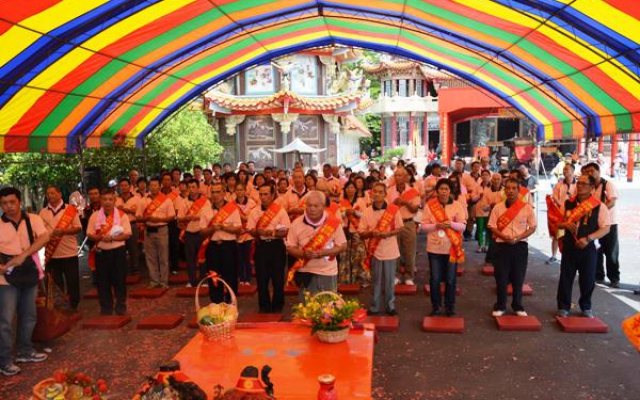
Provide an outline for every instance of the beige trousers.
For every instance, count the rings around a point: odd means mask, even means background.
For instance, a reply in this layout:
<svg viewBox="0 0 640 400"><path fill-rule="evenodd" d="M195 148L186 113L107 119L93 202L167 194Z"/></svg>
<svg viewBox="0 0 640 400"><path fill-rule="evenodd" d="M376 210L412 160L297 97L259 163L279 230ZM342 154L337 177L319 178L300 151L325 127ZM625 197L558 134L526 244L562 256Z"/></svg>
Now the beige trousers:
<svg viewBox="0 0 640 400"><path fill-rule="evenodd" d="M159 231L154 233L147 231L145 232L144 245L146 263L150 276L151 284L161 284L168 285L169 271L169 264L168 260L169 248L168 228L165 226L163 227L159 227Z"/></svg>
<svg viewBox="0 0 640 400"><path fill-rule="evenodd" d="M413 221L404 222L404 226L400 231L397 237L400 254L401 256L398 262L397 273L398 278L402 281L408 279L413 279L414 277L416 253L417 237L415 228L417 224ZM404 263L404 272L402 269L402 260Z"/></svg>

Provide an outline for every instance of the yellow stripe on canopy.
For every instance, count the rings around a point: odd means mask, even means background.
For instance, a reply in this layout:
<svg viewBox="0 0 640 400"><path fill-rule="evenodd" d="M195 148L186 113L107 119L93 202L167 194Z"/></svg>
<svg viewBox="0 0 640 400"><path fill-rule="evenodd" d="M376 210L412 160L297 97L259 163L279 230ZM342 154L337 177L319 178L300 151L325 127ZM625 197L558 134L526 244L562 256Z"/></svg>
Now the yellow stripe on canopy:
<svg viewBox="0 0 640 400"><path fill-rule="evenodd" d="M555 0L565 4L571 4L571 7L621 35L626 37L635 42L640 44L640 21L602 0ZM626 1L638 3L638 0L628 0Z"/></svg>
<svg viewBox="0 0 640 400"><path fill-rule="evenodd" d="M92 52L99 51L128 34L188 4L196 0L166 0L152 5L106 29L84 42L82 48L76 47L42 72L28 83L29 86L44 89L48 89L96 53ZM6 134L33 105L46 93L44 90L36 91L23 88L0 110L0 135ZM85 50L87 48L93 51Z"/></svg>
<svg viewBox="0 0 640 400"><path fill-rule="evenodd" d="M100 6L109 0L65 0L54 5L39 13L21 21L11 21L27 28L30 28L38 32L47 33ZM40 34L18 26L13 26L0 36L0 66L4 65L24 50L42 36Z"/></svg>

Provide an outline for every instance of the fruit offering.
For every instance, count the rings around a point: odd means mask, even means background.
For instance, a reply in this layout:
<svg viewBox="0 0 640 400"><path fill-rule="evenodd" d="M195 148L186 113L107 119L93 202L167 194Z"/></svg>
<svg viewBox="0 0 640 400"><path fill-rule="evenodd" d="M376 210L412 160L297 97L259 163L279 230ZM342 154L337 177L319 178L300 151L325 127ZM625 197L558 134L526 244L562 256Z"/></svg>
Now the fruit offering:
<svg viewBox="0 0 640 400"><path fill-rule="evenodd" d="M202 325L215 325L234 320L238 318L238 311L236 307L232 305L224 303L219 304L210 304L207 306L200 309L197 313L197 320Z"/></svg>

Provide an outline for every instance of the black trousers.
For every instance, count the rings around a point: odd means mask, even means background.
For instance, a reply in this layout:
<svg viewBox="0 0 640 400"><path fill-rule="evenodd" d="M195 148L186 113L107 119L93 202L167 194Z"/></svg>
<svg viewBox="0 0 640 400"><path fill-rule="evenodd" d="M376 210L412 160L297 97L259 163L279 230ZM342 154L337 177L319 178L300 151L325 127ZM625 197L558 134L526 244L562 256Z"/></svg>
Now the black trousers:
<svg viewBox="0 0 640 400"><path fill-rule="evenodd" d="M46 267L53 277L55 284L69 296L69 301L71 309L77 309L80 299L79 268L79 260L77 256L62 258L54 258L50 259Z"/></svg>
<svg viewBox="0 0 640 400"><path fill-rule="evenodd" d="M579 305L582 310L591 310L592 306L591 299L595 286L596 272L597 251L594 244L590 243L588 246L581 250L576 248L564 248L561 263L560 277L558 286L557 301L558 308L569 311L571 307L572 293L573 283L575 279L576 273L579 273L579 282L580 292Z"/></svg>
<svg viewBox="0 0 640 400"><path fill-rule="evenodd" d="M495 249L494 274L497 286L497 300L494 306L494 310L506 310L507 298L507 287L510 282L513 288L512 304L511 304L513 311L524 311L522 300L522 288L525 279L528 260L528 242L519 242L515 244L499 243L494 243Z"/></svg>
<svg viewBox="0 0 640 400"><path fill-rule="evenodd" d="M111 315L114 311L113 295L115 295L115 313L119 315L124 315L127 309L126 302L126 281L127 269L125 261L126 255L125 246L110 250L101 250L96 253L96 271L99 301L102 315Z"/></svg>
<svg viewBox="0 0 640 400"><path fill-rule="evenodd" d="M232 241L210 242L206 250L206 261L207 271L216 271L221 278L223 278L236 294L238 290L238 243L234 240ZM224 292L224 285L220 283L215 287L210 279L209 282L209 290L210 298L213 303L230 302L231 298L229 294Z"/></svg>
<svg viewBox="0 0 640 400"><path fill-rule="evenodd" d="M268 241L260 240L256 242L255 263L258 291L259 311L267 313L271 312L278 313L282 312L284 304L284 292L286 261L286 249L283 239ZM272 296L270 296L269 289L269 281L273 288Z"/></svg>
<svg viewBox="0 0 640 400"><path fill-rule="evenodd" d="M171 271L177 271L179 266L180 252L180 243L179 238L180 230L178 227L177 222L178 221L174 220L168 223L169 249L169 267Z"/></svg>
<svg viewBox="0 0 640 400"><path fill-rule="evenodd" d="M496 254L496 243L490 230L487 233L487 238L488 246L487 251L485 255L485 264L489 264L493 265L495 260Z"/></svg>
<svg viewBox="0 0 640 400"><path fill-rule="evenodd" d="M600 239L599 242L601 246L598 250L597 260L596 280L604 280L605 276L605 256L606 258L606 277L612 282L620 282L619 250L618 231L617 225L611 225L609 233Z"/></svg>
<svg viewBox="0 0 640 400"><path fill-rule="evenodd" d="M138 226L135 222L131 223L131 227L132 233L129 239L125 243L126 251L128 255L128 273L140 273L140 245L138 242L139 230Z"/></svg>

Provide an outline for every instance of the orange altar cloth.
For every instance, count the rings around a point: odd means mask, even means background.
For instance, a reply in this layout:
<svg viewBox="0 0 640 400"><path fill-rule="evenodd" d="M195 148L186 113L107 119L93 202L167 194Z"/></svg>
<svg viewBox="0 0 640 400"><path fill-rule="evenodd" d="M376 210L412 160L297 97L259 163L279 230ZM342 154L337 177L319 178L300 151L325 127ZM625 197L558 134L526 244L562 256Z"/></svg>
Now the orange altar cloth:
<svg viewBox="0 0 640 400"><path fill-rule="evenodd" d="M234 337L225 341L207 342L199 332L174 358L180 362L182 371L205 391L208 397L212 396L214 386L220 384L225 390L235 387L241 372L245 366L253 365L260 369L265 365L270 365L273 369L270 375L278 400L311 400L316 398L319 385L317 379L319 375L328 373L336 376L336 385L339 400L371 400L371 385L374 337L375 331L366 329L352 330L346 342L335 344L326 344L311 336L309 328L290 323L257 323L253 324L238 324Z"/></svg>

